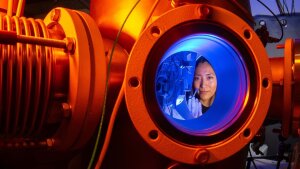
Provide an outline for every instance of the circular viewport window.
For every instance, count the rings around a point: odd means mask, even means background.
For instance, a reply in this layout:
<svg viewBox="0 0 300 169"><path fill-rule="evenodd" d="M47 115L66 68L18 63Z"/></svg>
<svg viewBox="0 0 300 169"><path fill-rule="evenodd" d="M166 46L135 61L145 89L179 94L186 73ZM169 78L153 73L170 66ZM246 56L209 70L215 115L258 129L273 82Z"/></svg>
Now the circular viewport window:
<svg viewBox="0 0 300 169"><path fill-rule="evenodd" d="M169 123L182 132L195 136L205 136L214 135L221 132L231 126L240 116L243 110L245 101L248 94L249 79L247 70L244 62L241 56L234 46L224 39L220 37L210 34L199 34L201 33L187 36L175 42L164 54L159 64L155 79L155 90L156 98L162 113Z"/></svg>

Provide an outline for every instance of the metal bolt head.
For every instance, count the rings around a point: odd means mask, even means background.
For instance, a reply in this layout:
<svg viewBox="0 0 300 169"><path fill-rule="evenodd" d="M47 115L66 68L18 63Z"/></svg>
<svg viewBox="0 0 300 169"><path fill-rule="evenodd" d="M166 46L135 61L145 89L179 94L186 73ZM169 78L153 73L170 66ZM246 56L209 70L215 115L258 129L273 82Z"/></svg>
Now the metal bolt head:
<svg viewBox="0 0 300 169"><path fill-rule="evenodd" d="M181 6L181 2L182 4L181 0L171 0L171 6L174 8Z"/></svg>
<svg viewBox="0 0 300 169"><path fill-rule="evenodd" d="M47 139L46 142L48 147L50 147L54 146L55 140L50 138L51 139Z"/></svg>
<svg viewBox="0 0 300 169"><path fill-rule="evenodd" d="M75 40L73 38L67 37L65 38L66 46L66 50L72 54L74 54L75 50Z"/></svg>
<svg viewBox="0 0 300 169"><path fill-rule="evenodd" d="M63 110L62 114L63 112L63 117L68 118L71 116L71 108L69 104L67 103L62 103L61 107L62 105L62 112Z"/></svg>
<svg viewBox="0 0 300 169"><path fill-rule="evenodd" d="M201 149L197 151L195 155L195 160L200 164L207 164L207 163L209 159L209 152L205 149Z"/></svg>
<svg viewBox="0 0 300 169"><path fill-rule="evenodd" d="M57 22L60 18L61 13L60 9L55 8L57 9L53 9L51 13L51 20Z"/></svg>
<svg viewBox="0 0 300 169"><path fill-rule="evenodd" d="M209 6L205 5L201 5L199 9L200 15L200 17L202 17L206 18L210 16L211 16L212 12L212 10Z"/></svg>

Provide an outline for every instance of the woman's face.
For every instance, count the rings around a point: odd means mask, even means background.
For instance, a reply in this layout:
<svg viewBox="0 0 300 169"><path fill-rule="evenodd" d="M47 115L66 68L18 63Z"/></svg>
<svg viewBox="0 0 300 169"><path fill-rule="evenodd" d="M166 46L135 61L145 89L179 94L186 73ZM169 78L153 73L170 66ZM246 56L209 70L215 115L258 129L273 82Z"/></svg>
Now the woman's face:
<svg viewBox="0 0 300 169"><path fill-rule="evenodd" d="M209 63L207 62L203 62L205 63L199 63L197 67L196 68L194 78L194 88L197 89L195 88L199 89L199 93L201 102L203 105L208 107L211 105L213 97L215 94L217 86L217 81L215 73L213 69Z"/></svg>

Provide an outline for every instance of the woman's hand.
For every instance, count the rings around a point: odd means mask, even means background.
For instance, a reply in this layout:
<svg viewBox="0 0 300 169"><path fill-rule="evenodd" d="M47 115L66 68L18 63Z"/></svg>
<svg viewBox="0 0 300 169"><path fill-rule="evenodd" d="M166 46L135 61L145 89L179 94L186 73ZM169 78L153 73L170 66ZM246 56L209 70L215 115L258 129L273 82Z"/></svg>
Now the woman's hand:
<svg viewBox="0 0 300 169"><path fill-rule="evenodd" d="M194 118L197 118L202 115L202 107L200 102L196 97L192 97L188 99L187 103L188 109L189 109L191 113Z"/></svg>

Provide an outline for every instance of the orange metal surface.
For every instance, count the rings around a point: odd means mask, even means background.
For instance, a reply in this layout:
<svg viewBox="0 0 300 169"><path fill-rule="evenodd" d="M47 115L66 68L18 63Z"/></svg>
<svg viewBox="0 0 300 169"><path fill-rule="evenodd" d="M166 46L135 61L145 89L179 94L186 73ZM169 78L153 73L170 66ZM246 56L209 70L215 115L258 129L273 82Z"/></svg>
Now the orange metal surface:
<svg viewBox="0 0 300 169"><path fill-rule="evenodd" d="M284 113L282 117L282 126L281 130L283 136L287 138L289 135L291 128L291 123L290 123L292 119L292 80L292 67L294 60L294 44L292 39L288 39L285 41L284 60L284 71L283 90L283 111Z"/></svg>
<svg viewBox="0 0 300 169"><path fill-rule="evenodd" d="M271 101L270 106L268 112L268 119L277 120L282 118L283 113L283 90L284 70L284 61L283 57L279 57L281 58L269 58L272 72L273 88Z"/></svg>
<svg viewBox="0 0 300 169"><path fill-rule="evenodd" d="M135 3L135 1L131 0L124 0L120 1L116 0L91 0L90 7L90 13L91 17L95 20L98 26L103 37L113 40L115 40L117 34L121 27L121 26L129 12ZM128 19L122 32L119 40L119 44L129 52L138 36L139 36L151 10L153 5L155 4L155 0L148 0L146 1L140 1L140 2L135 9ZM159 3L152 16L158 16L165 12L171 8L170 2L166 0L159 1ZM151 18L150 23L153 22Z"/></svg>
<svg viewBox="0 0 300 169"><path fill-rule="evenodd" d="M300 82L299 75L299 52L300 54L299 45L299 40L287 39L284 46L284 57L278 58L270 58L271 68L272 68L273 86L273 91L271 103L269 108L268 119L280 120L282 122L281 131L282 136L287 138L291 135L299 137L299 122L300 112L299 105L300 101L299 94L300 96L299 83Z"/></svg>
<svg viewBox="0 0 300 169"><path fill-rule="evenodd" d="M0 3L0 15L6 15L6 14L10 16L14 15L21 16L23 15L24 10L25 0L1 0Z"/></svg>
<svg viewBox="0 0 300 169"><path fill-rule="evenodd" d="M294 42L294 65L292 66L293 76L293 102L295 102L291 105L293 105L293 112L292 131L292 135L299 137L300 137L300 41L299 39L295 39Z"/></svg>
<svg viewBox="0 0 300 169"><path fill-rule="evenodd" d="M129 55L126 50L121 47L121 46L117 44L113 52L112 58L110 58L114 42L113 41L109 39L103 38L103 41L107 64L108 64L110 59L113 59L111 60L110 69L110 74L108 90L107 107L106 111L107 113L111 113L116 99L119 92L122 84L123 82L125 69L127 61Z"/></svg>
<svg viewBox="0 0 300 169"><path fill-rule="evenodd" d="M50 89L52 69L52 61L53 57L50 48L32 45L24 45L16 41L14 45L9 45L1 44L2 53L1 68L2 83L1 85L2 91L1 95L3 105L2 118L6 117L4 131L6 134L11 133L19 135L30 135L40 133L43 125L49 98L50 96ZM47 38L46 27L44 23L30 19L20 18L15 16L11 17L7 15L5 16L0 16L0 30L12 31L19 35L41 37ZM15 107L11 106L16 99ZM13 89L17 91L13 93ZM36 113L40 111L39 115Z"/></svg>
<svg viewBox="0 0 300 169"><path fill-rule="evenodd" d="M102 39L99 31L96 25L90 17L85 13L77 11L69 10L62 8L56 8L49 13L43 21L48 25L58 24L63 30L66 36L75 39L74 51L66 53L69 58L69 77L67 98L67 102L71 109L71 116L65 120L63 120L58 131L54 136L57 140L59 148L65 149L69 147L78 148L85 144L90 138L94 132L99 121L101 114L104 96L105 84L104 82L106 78L106 63ZM62 37L61 31L58 31L59 34L54 37ZM63 49L56 51L60 53L67 52Z"/></svg>
<svg viewBox="0 0 300 169"><path fill-rule="evenodd" d="M201 3L206 4L206 3L218 6L229 10L238 15L252 25L253 21L252 16L250 10L250 4L248 0L244 0L238 2L234 0L229 1L209 0L192 1L188 0L148 0L146 1L140 1L136 8L130 16L122 32L120 37L119 44L129 53L134 43L138 38L140 34L143 30L142 29L151 23L157 18L174 7L183 6L181 5L192 3ZM115 39L120 28L125 19L126 16L134 5L135 1L131 0L123 0L119 1L113 0L91 0L90 7L90 13L91 17L95 20L103 36L112 40Z"/></svg>
<svg viewBox="0 0 300 169"><path fill-rule="evenodd" d="M98 28L90 16L85 13L61 8L54 8L47 16L44 20L5 15L0 17L0 50L1 54L0 65L0 117L1 125L0 129L1 135L6 135L10 137L0 138L1 148L7 148L17 146L21 148L32 142L31 147L37 147L51 148L57 150L78 149L85 145L88 140L90 140L98 124L101 114L105 90L106 70L106 60L104 54L103 42Z"/></svg>
<svg viewBox="0 0 300 169"><path fill-rule="evenodd" d="M249 143L261 126L267 114L269 118L282 120L282 135L287 138L290 134L300 137L300 41L288 39L285 44L285 57L268 59L265 50L251 27L252 19L250 15L249 1L238 3L237 1L201 0L196 2L209 5L197 4L191 0L149 0L140 2L125 25L115 49L110 68L110 75L108 91L107 112L111 112L124 77L124 72L128 57L128 53L132 52L127 66L125 79L126 87L126 102L130 117L136 129L143 138L145 142L158 152L168 158L163 161L172 160L187 164L205 164L210 165L228 158L240 150ZM99 123L102 110L107 72L107 66L116 36L135 1L129 0L91 0L90 16L82 12L61 8L55 8L48 14L44 20L22 17L25 0L0 0L0 136L0 148L8 149L13 148L44 148L54 150L76 150L82 148L92 137ZM199 20L212 23L230 30L236 36L241 39L248 48L255 65L252 70L256 71L257 88L255 102L245 123L225 139L216 143L207 145L192 145L184 144L166 135L151 117L145 101L144 78L144 67L151 63L146 62L149 53L161 36L172 28L192 20ZM122 130L125 138L129 132L134 138L136 133L129 130L134 128L125 123L120 127L127 128ZM245 97L244 107L249 103L249 94ZM178 162L169 168L181 167ZM144 151L152 152L148 146ZM132 144L131 139L127 139L128 144ZM153 140L153 135L158 135ZM246 37L245 32L250 34Z"/></svg>

